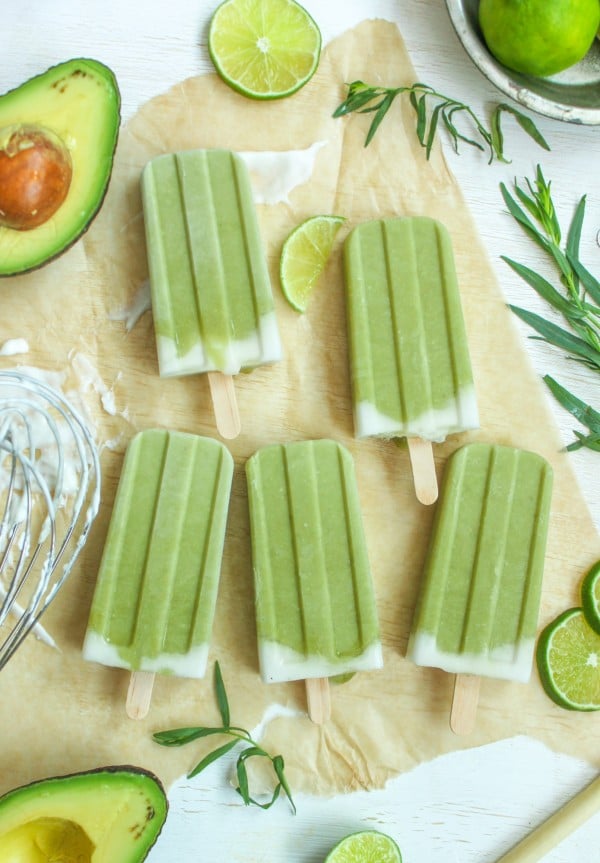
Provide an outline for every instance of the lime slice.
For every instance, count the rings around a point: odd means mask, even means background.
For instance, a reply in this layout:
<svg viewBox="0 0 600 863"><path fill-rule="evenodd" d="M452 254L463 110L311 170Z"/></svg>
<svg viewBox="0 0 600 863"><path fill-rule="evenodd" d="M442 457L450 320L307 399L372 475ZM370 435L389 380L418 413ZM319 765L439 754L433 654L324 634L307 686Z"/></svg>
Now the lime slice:
<svg viewBox="0 0 600 863"><path fill-rule="evenodd" d="M351 834L342 839L330 852L324 863L401 863L402 860L400 850L392 838L378 831L364 831Z"/></svg>
<svg viewBox="0 0 600 863"><path fill-rule="evenodd" d="M550 698L562 707L574 710L600 710L600 636L588 625L582 608L572 608L562 613L544 629L538 641L536 656L538 669L543 686Z"/></svg>
<svg viewBox="0 0 600 863"><path fill-rule="evenodd" d="M290 95L307 83L317 69L321 47L321 34L314 20L295 0L225 0L216 10L210 22L208 40L209 53L218 73L228 85L244 95L256 99L276 99Z"/></svg>
<svg viewBox="0 0 600 863"><path fill-rule="evenodd" d="M345 220L344 217L328 215L318 215L309 218L296 227L287 238L283 246L280 261L280 277L283 293L287 300L297 311L305 312L309 299L330 255L337 232Z"/></svg>
<svg viewBox="0 0 600 863"><path fill-rule="evenodd" d="M596 632L600 634L600 561L598 561L587 574L583 580L581 589L583 609L589 624Z"/></svg>

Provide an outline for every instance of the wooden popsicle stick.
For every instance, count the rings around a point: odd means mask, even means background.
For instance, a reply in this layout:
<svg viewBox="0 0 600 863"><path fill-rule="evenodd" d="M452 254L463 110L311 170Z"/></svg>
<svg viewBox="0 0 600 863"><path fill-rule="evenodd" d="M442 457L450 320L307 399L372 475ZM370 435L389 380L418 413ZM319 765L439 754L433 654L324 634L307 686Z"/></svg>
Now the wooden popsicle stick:
<svg viewBox="0 0 600 863"><path fill-rule="evenodd" d="M305 684L307 699L308 713L311 720L316 724L322 724L330 718L331 714L331 708L330 691L328 678L306 678Z"/></svg>
<svg viewBox="0 0 600 863"><path fill-rule="evenodd" d="M453 732L458 735L465 735L471 733L475 725L476 716L481 679L478 675L457 674L455 680L450 717L450 726Z"/></svg>
<svg viewBox="0 0 600 863"><path fill-rule="evenodd" d="M407 442L412 471L415 490L417 498L423 505L432 505L438 498L438 486L434 460L432 442L418 438L407 438Z"/></svg>
<svg viewBox="0 0 600 863"><path fill-rule="evenodd" d="M155 677L154 672L139 671L135 671L131 673L127 695L126 704L126 712L128 717L132 719L143 719L148 713L151 701L152 693Z"/></svg>
<svg viewBox="0 0 600 863"><path fill-rule="evenodd" d="M233 376L224 374L220 372L208 372L208 380L217 428L222 437L226 439L232 439L238 436L241 430L241 425L236 396Z"/></svg>
<svg viewBox="0 0 600 863"><path fill-rule="evenodd" d="M600 811L600 775L555 813L498 860L497 863L537 863L563 840L582 825L591 817Z"/></svg>

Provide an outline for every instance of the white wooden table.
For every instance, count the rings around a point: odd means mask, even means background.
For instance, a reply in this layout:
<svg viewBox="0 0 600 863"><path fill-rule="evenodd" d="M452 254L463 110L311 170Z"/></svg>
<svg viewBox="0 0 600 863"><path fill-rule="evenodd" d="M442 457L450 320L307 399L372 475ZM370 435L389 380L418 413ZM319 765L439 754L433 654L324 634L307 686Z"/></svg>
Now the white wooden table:
<svg viewBox="0 0 600 863"><path fill-rule="evenodd" d="M595 773L590 766L550 752L535 741L519 738L437 759L395 780L385 790L329 800L298 798L298 815L293 817L283 801L266 814L243 806L228 783L227 765L216 765L192 782L183 780L170 791L171 811L165 830L149 859L154 863L205 861L318 863L341 836L358 829L381 829L396 837L406 863L492 863L527 831L587 783ZM0 28L0 90L8 90L51 65L75 56L90 56L107 63L115 72L121 88L123 121L127 121L143 103L184 78L213 70L206 50L207 24L216 4L210 0L85 0L25 0L4 6ZM513 163L488 166L479 153L464 145L458 157L445 145L448 164L460 183L508 301L545 314L543 303L498 257L504 253L535 268L539 262L534 248L504 211L498 184L532 175L539 161L551 183L560 221L566 226L581 195L588 194L581 254L592 272L600 272L600 172L600 127L570 125L537 116L534 120L553 148L549 154L537 149L510 119L505 123L506 149ZM487 116L491 105L506 100L474 67L455 37L443 0L303 0L320 26L325 42L365 18L381 17L398 23L419 79L454 97L468 102L479 115ZM527 350L538 373L552 373L576 395L600 408L598 374L561 358L558 352L537 341L527 340ZM544 859L549 863L577 863L597 859L600 842L600 814ZM600 530L600 455L581 450L571 457L585 497ZM576 422L555 403L550 402L565 443L570 443ZM522 327L524 338L532 332Z"/></svg>

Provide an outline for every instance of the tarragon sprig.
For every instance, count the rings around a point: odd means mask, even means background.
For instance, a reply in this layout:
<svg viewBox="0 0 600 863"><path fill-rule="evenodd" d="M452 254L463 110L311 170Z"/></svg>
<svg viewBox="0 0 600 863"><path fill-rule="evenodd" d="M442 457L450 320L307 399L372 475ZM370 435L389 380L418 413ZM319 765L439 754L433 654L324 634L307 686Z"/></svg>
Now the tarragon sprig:
<svg viewBox="0 0 600 863"><path fill-rule="evenodd" d="M570 451L576 450L584 447L600 453L600 413L568 391L549 375L544 375L544 380L559 403L567 410L584 426L588 429L589 434L584 434L574 428L575 440L565 448Z"/></svg>
<svg viewBox="0 0 600 863"><path fill-rule="evenodd" d="M525 188L515 183L513 195L504 184L500 184L501 192L509 212L527 234L549 257L558 274L562 290L558 290L551 282L533 270L505 256L503 260L522 278L552 307L562 315L569 328L562 327L530 311L511 305L512 311L535 331L541 339L565 351L568 357L600 372L600 283L580 261L579 251L586 201L585 195L580 199L571 222L564 246L562 233L551 193L551 183L546 180L538 164L534 180L525 179ZM558 402L589 430L587 436L575 430L576 440L566 448L570 450L586 447L600 452L600 413L572 394L547 374L544 379Z"/></svg>
<svg viewBox="0 0 600 863"><path fill-rule="evenodd" d="M440 125L444 127L450 138L455 152L459 153L459 143L463 142L482 150L489 150L489 164L495 159L504 162L510 161L504 156L504 138L501 126L502 115L508 113L515 117L522 129L540 146L549 151L549 146L531 119L514 107L505 103L498 104L493 111L489 130L468 105L438 92L430 86L420 83L392 88L372 86L357 80L348 85L348 96L334 111L333 117L342 117L354 112L374 114L365 139L365 147L369 144L396 98L406 93L416 113L416 132L420 143L425 149L428 160ZM467 127L472 128L480 140L469 136L457 126L456 119L459 115L467 119Z"/></svg>
<svg viewBox="0 0 600 863"><path fill-rule="evenodd" d="M231 724L229 703L219 665L215 662L214 673L214 684L216 697L223 726L215 727L202 726L177 728L154 733L153 738L159 745L176 747L181 746L207 736L220 735L232 738L202 758L187 774L188 779L196 776L211 764L240 744L245 745L236 762L236 772L238 783L236 789L246 805L255 805L268 810L277 800L282 791L288 799L295 815L296 809L285 774L283 757L279 755L272 756L253 740L249 732L242 728ZM271 761L277 782L270 799L265 802L258 801L250 794L249 781L246 764L253 757L266 758Z"/></svg>

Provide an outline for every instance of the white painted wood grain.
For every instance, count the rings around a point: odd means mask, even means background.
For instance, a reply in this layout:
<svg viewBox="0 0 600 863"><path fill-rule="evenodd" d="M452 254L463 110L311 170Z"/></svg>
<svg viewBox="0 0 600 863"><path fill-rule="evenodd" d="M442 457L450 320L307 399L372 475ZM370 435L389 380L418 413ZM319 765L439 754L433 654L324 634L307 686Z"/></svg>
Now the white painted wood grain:
<svg viewBox="0 0 600 863"><path fill-rule="evenodd" d="M228 783L229 764L218 764L192 782L183 781L171 790L171 812L163 835L148 859L153 863L267 862L319 863L336 840L355 829L382 829L398 839L406 863L490 863L594 777L590 766L550 752L535 741L519 738L442 757L392 781L385 790L326 800L299 797L297 817L292 816L283 802L266 814L243 806ZM85 0L25 0L4 6L0 34L0 89L6 91L54 63L76 56L92 56L114 69L121 87L123 120L128 120L143 103L187 77L212 70L206 49L207 24L216 3L204 0ZM582 241L582 257L593 272L600 272L600 249L595 239L600 228L599 127L579 127L536 116L536 123L551 145L551 154L538 149L508 117L505 126L506 149L513 162L488 166L485 155L465 146L458 157L445 145L448 164L459 181L508 302L546 314L543 304L500 259L501 253L538 268L539 255L504 210L498 184L532 175L538 161L552 185L560 220L566 226L580 197L587 192L587 214ZM303 0L328 40L364 18L380 17L397 22L415 66L417 78L471 105L482 116L488 117L492 105L505 99L477 71L458 43L442 0ZM558 352L530 339L526 348L538 373L550 372L575 393L600 408L598 375L560 357ZM600 842L600 815L548 856L545 863L578 863L597 859ZM596 523L600 529L600 456L582 452L573 455L573 465ZM550 402L565 443L571 441L574 422L554 402Z"/></svg>
<svg viewBox="0 0 600 863"><path fill-rule="evenodd" d="M552 752L540 743L520 736L482 747L442 756L390 781L384 789L325 799L296 794L296 816L283 799L266 813L244 806L231 784L235 753L226 761L212 765L204 774L190 781L183 779L171 789L170 798L173 810L161 838L148 859L153 863L170 863L175 860L188 861L247 863L289 861L293 863L321 863L332 846L350 832L378 829L393 837L401 849L404 863L492 863L595 778L595 771L583 762ZM600 829L600 812L547 856L543 863L594 863Z"/></svg>

